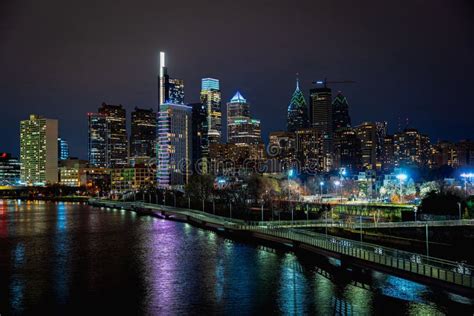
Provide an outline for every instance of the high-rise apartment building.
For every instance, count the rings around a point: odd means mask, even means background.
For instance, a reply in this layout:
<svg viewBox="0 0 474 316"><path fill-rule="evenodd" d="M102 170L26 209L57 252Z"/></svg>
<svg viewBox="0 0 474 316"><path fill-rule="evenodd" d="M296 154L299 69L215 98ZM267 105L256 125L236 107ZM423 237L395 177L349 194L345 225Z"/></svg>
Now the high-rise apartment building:
<svg viewBox="0 0 474 316"><path fill-rule="evenodd" d="M362 169L362 162L361 141L356 132L354 128L348 127L340 127L335 133L335 163L334 167L339 168L337 169L343 168L354 174Z"/></svg>
<svg viewBox="0 0 474 316"><path fill-rule="evenodd" d="M157 122L156 113L151 109L141 109L136 107L134 111L131 114L131 122L130 145L130 157L137 157L148 158L155 157Z"/></svg>
<svg viewBox="0 0 474 316"><path fill-rule="evenodd" d="M160 107L158 119L158 142L157 165L157 182L159 187L164 188L181 187L187 183L191 172L192 137L191 136L192 124L191 120L192 116L192 108L188 106L179 104L164 103Z"/></svg>
<svg viewBox="0 0 474 316"><path fill-rule="evenodd" d="M361 142L362 163L362 167L368 169L375 169L376 164L377 142L377 135L376 124L372 122L364 122L355 128L357 135Z"/></svg>
<svg viewBox="0 0 474 316"><path fill-rule="evenodd" d="M394 153L396 166L416 166L420 167L427 166L430 158L430 141L428 136L421 134L418 130L411 128L406 128L404 131L394 134Z"/></svg>
<svg viewBox="0 0 474 316"><path fill-rule="evenodd" d="M36 115L30 115L29 119L20 122L20 152L21 170L20 174L21 182L28 185L40 185L53 184L58 182L58 121L53 119L49 119Z"/></svg>

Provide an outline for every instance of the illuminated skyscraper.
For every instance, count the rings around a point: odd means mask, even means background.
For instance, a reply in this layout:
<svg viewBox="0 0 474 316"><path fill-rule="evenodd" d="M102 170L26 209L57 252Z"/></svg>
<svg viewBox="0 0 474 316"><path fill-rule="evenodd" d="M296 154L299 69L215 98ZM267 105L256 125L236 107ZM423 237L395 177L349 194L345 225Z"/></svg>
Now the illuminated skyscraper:
<svg viewBox="0 0 474 316"><path fill-rule="evenodd" d="M297 77L296 84L296 88L293 94L288 107L287 120L287 130L292 133L298 129L303 129L309 126L307 105L304 98L303 94L299 87L299 81Z"/></svg>
<svg viewBox="0 0 474 316"><path fill-rule="evenodd" d="M157 178L158 186L162 188L183 187L188 181L190 174L192 147L191 128L192 108L188 106L179 104L164 103L160 107L158 119L158 135Z"/></svg>
<svg viewBox="0 0 474 316"><path fill-rule="evenodd" d="M130 157L149 157L147 158L155 157L155 147L157 123L156 113L151 109L141 109L136 107L134 111L131 114L131 123L130 146Z"/></svg>
<svg viewBox="0 0 474 316"><path fill-rule="evenodd" d="M58 138L58 160L65 160L69 159L69 147L67 141L61 138Z"/></svg>
<svg viewBox="0 0 474 316"><path fill-rule="evenodd" d="M98 113L88 113L88 158L89 162L92 167L99 167L103 168L107 167L107 123L105 115Z"/></svg>
<svg viewBox="0 0 474 316"><path fill-rule="evenodd" d="M339 92L332 103L333 109L332 120L333 118L333 126L334 132L340 128L347 127L351 127L351 119L349 113L349 109L348 103L346 97Z"/></svg>
<svg viewBox="0 0 474 316"><path fill-rule="evenodd" d="M430 155L430 141L428 136L421 134L418 130L411 128L407 128L401 132L394 135L394 153L396 166L426 166L428 163Z"/></svg>
<svg viewBox="0 0 474 316"><path fill-rule="evenodd" d="M53 119L49 119L36 115L30 115L29 120L24 120L20 122L20 142L21 182L28 185L42 185L58 183L58 121Z"/></svg>
<svg viewBox="0 0 474 316"><path fill-rule="evenodd" d="M105 117L106 125L106 163L108 168L124 167L128 165L128 140L126 128L126 111L122 105L111 105L103 103L99 109L99 113Z"/></svg>
<svg viewBox="0 0 474 316"><path fill-rule="evenodd" d="M161 104L165 103L184 104L184 81L180 79L174 79L169 77L167 69L165 62L165 53L160 51L159 79L158 77L158 90L159 102L158 106Z"/></svg>
<svg viewBox="0 0 474 316"><path fill-rule="evenodd" d="M207 135L204 136L207 138L209 144L217 143L221 143L222 131L222 122L221 99L221 93L219 85L219 80L212 78L203 78L201 82L201 89L200 98L201 102L205 107L207 119Z"/></svg>
<svg viewBox="0 0 474 316"><path fill-rule="evenodd" d="M363 167L369 169L375 169L376 161L377 139L376 124L372 122L364 122L355 128L357 135L361 142L362 164Z"/></svg>
<svg viewBox="0 0 474 316"><path fill-rule="evenodd" d="M333 114L331 98L332 98L331 89L325 86L323 87L314 88L310 90L310 97L311 127L315 128L317 132L321 133L323 140L323 149L325 154L330 155L332 152L333 128L333 123L332 114Z"/></svg>
<svg viewBox="0 0 474 316"><path fill-rule="evenodd" d="M237 92L227 105L227 139L229 143L242 144L258 144L262 142L261 137L260 120L251 118L250 113L249 104L245 98L238 92Z"/></svg>

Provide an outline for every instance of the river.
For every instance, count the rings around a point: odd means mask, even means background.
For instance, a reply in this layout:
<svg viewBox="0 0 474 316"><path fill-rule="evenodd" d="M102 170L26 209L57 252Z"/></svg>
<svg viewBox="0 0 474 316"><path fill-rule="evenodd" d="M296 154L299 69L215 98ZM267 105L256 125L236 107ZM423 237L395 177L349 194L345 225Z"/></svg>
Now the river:
<svg viewBox="0 0 474 316"><path fill-rule="evenodd" d="M0 200L0 314L92 314L107 313L160 315L215 314L243 315L269 313L273 314L358 315L433 315L447 313L473 315L473 300L374 271L360 276L343 270L335 260L301 257L284 251L227 239L213 232L197 228L185 223L159 219L147 216L138 216L133 212L95 208L77 203L27 202Z"/></svg>

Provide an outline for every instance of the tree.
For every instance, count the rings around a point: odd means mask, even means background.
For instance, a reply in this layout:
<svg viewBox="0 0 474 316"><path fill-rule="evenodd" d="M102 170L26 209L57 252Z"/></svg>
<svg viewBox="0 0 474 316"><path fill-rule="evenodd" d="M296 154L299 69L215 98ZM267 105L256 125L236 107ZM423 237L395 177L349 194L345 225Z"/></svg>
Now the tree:
<svg viewBox="0 0 474 316"><path fill-rule="evenodd" d="M446 215L457 216L459 212L459 208L458 203L462 203L462 197L456 191L452 190L443 190L439 192L431 191L426 194L421 203L420 208L421 213L437 215Z"/></svg>
<svg viewBox="0 0 474 316"><path fill-rule="evenodd" d="M205 174L201 175L197 174L193 174L190 178L189 182L185 187L185 193L188 197L200 200L204 203L211 195L213 191L214 179L211 175Z"/></svg>

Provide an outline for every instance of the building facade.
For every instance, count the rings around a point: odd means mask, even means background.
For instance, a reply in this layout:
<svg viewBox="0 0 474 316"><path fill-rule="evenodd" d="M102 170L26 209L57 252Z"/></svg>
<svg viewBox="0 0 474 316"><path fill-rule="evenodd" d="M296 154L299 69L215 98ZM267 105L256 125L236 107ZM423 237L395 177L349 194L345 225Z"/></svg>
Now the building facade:
<svg viewBox="0 0 474 316"><path fill-rule="evenodd" d="M29 119L20 122L20 155L21 169L20 176L22 184L31 185L42 185L58 183L58 121L53 119L49 119L36 115L30 115Z"/></svg>
<svg viewBox="0 0 474 316"><path fill-rule="evenodd" d="M86 185L86 181L85 172L88 166L87 161L76 159L67 159L59 162L59 184L72 187L78 187Z"/></svg>

